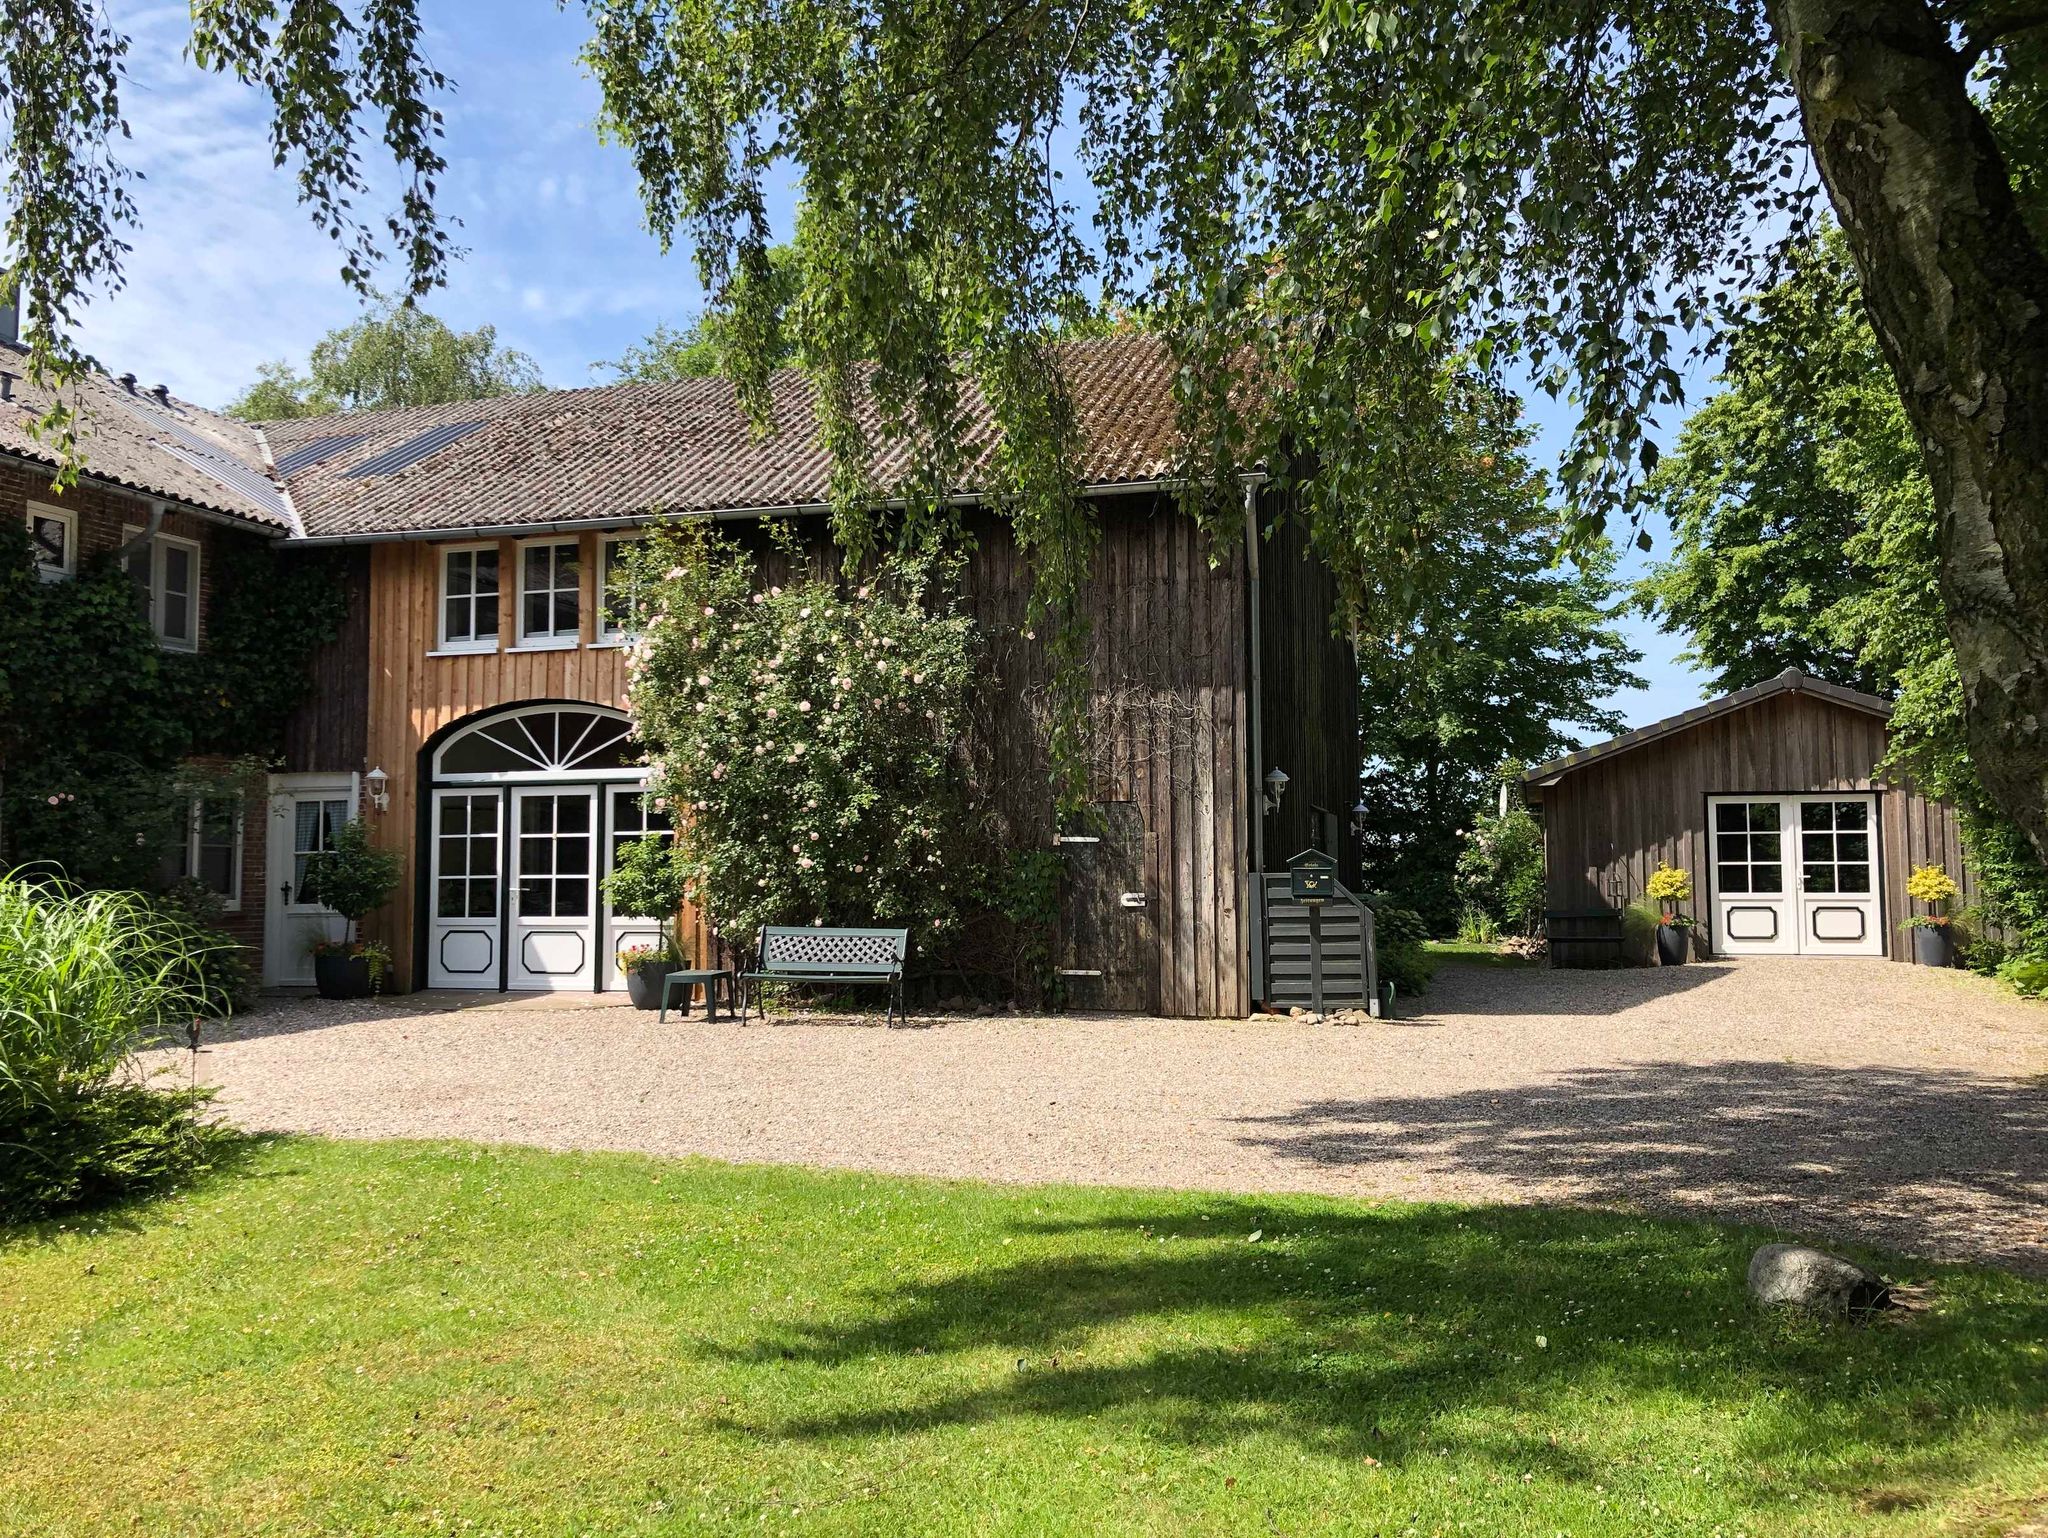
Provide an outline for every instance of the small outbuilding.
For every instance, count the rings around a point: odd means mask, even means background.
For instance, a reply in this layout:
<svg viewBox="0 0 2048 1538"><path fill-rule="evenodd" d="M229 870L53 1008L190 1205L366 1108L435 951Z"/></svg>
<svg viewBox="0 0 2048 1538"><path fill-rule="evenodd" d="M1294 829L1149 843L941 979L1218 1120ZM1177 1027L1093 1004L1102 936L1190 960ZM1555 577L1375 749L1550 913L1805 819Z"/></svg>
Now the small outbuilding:
<svg viewBox="0 0 2048 1538"><path fill-rule="evenodd" d="M1963 863L1954 810L1903 781L1878 778L1886 751L1890 705L1883 699L1789 670L1763 683L1528 770L1524 791L1543 822L1547 878L1546 929L1556 965L1599 965L1620 953L1619 911L1643 896L1648 878L1661 861L1691 872L1695 892L1689 910L1711 955L1860 956L1910 960L1906 877L1916 864L1941 863L1973 900L1975 883Z"/></svg>

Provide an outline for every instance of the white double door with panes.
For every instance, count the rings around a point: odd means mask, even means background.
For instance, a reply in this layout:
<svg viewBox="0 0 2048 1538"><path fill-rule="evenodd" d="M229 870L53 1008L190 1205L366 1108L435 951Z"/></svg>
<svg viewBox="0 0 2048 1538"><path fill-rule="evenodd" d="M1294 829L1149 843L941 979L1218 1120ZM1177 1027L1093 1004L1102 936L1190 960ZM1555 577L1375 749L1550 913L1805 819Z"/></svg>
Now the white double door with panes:
<svg viewBox="0 0 2048 1538"><path fill-rule="evenodd" d="M1720 955L1819 955L1880 956L1885 955L1877 803L1875 793L1713 796L1708 803L1711 850L1709 894L1713 950Z"/></svg>
<svg viewBox="0 0 2048 1538"><path fill-rule="evenodd" d="M626 841L668 833L668 819L648 810L644 788L638 783L587 785L531 784L436 789L432 799L432 909L428 938L428 984L440 988L530 991L617 989L625 986L616 959L619 949L658 940L659 920L615 913L603 898L601 881Z"/></svg>

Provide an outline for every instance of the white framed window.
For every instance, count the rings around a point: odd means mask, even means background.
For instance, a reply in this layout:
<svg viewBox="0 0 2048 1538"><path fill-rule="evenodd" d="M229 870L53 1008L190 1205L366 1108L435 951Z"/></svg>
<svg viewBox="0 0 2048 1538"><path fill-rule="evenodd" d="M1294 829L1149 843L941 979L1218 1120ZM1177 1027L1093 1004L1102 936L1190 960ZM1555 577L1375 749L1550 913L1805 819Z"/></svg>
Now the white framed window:
<svg viewBox="0 0 2048 1538"><path fill-rule="evenodd" d="M166 858L163 874L167 883L191 879L222 900L226 911L240 911L243 865L244 810L240 795L194 796L187 805L180 841Z"/></svg>
<svg viewBox="0 0 2048 1538"><path fill-rule="evenodd" d="M77 570L77 517L74 511L31 502L26 507L26 520L35 564L39 575L46 580L56 580L74 575Z"/></svg>
<svg viewBox="0 0 2048 1538"><path fill-rule="evenodd" d="M500 552L496 543L443 547L440 563L440 610L438 649L445 651L496 651L500 632Z"/></svg>
<svg viewBox="0 0 2048 1538"><path fill-rule="evenodd" d="M196 541L160 533L147 546L130 553L127 562L129 575L146 599L148 616L162 645L168 649L184 651L199 650L202 549ZM143 531L132 526L124 529L124 539L133 539Z"/></svg>
<svg viewBox="0 0 2048 1538"><path fill-rule="evenodd" d="M519 548L520 644L529 647L567 647L576 645L580 638L581 560L577 540L524 542Z"/></svg>
<svg viewBox="0 0 2048 1538"><path fill-rule="evenodd" d="M602 638L617 641L628 639L638 633L640 602L635 579L624 559L642 536L633 534L603 538L601 542L601 592L600 625Z"/></svg>

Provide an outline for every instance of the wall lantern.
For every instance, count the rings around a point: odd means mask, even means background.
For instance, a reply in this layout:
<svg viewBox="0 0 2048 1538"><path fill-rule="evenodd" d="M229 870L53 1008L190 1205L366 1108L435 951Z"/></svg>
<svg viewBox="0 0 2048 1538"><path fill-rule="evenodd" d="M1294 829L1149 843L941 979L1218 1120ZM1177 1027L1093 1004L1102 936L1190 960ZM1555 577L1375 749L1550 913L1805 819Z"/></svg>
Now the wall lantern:
<svg viewBox="0 0 2048 1538"><path fill-rule="evenodd" d="M1275 766L1265 777L1265 793L1263 801L1264 809L1268 812L1276 811L1280 804L1282 795L1291 778L1281 769Z"/></svg>
<svg viewBox="0 0 2048 1538"><path fill-rule="evenodd" d="M1367 831L1367 821L1369 808L1362 798L1352 807L1352 830L1355 836L1363 840Z"/></svg>
<svg viewBox="0 0 2048 1538"><path fill-rule="evenodd" d="M388 810L390 798L388 788L388 775L379 766L369 771L365 778L371 804L379 813Z"/></svg>

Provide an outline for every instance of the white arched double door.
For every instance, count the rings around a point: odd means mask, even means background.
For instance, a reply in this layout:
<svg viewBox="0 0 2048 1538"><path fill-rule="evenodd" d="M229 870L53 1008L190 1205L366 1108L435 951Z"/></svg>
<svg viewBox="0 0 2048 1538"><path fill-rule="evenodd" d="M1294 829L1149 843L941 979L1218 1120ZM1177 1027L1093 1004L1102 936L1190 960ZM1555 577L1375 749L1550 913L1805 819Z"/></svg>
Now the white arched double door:
<svg viewBox="0 0 2048 1538"><path fill-rule="evenodd" d="M657 918L616 914L604 900L601 881L626 841L669 833L669 820L646 805L644 768L635 763L628 719L618 712L592 705L535 705L493 714L456 730L432 755L427 829L430 847L426 980L431 987L528 991L608 989L624 986L615 956L625 946L654 942L660 932Z"/></svg>

